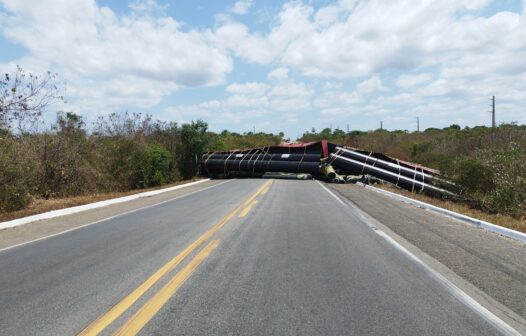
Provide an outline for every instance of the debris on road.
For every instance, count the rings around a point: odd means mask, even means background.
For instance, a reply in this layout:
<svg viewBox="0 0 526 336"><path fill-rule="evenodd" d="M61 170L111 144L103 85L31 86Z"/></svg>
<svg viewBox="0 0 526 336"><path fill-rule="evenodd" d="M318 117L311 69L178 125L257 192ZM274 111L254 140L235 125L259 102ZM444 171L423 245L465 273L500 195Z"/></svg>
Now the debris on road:
<svg viewBox="0 0 526 336"><path fill-rule="evenodd" d="M404 189L415 192L419 191L442 195L455 196L450 190L454 187L453 183L440 177L440 171L412 163L396 159L381 153L370 152L358 149L341 146L323 140L316 142L287 144L224 152L208 152L202 155L198 163L200 175L216 178L243 177L270 177L296 179L307 179L302 174L335 183L354 183L358 182L369 183L379 182L392 184Z"/></svg>

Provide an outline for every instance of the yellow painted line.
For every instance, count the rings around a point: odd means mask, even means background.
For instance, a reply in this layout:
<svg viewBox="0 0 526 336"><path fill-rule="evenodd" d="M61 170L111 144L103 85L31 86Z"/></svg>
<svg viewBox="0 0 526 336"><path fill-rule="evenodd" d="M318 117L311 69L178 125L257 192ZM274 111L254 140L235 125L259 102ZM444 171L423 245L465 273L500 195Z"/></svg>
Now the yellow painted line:
<svg viewBox="0 0 526 336"><path fill-rule="evenodd" d="M231 212L202 235L195 241L187 247L178 255L162 267L152 275L143 283L108 311L94 321L82 331L78 334L82 336L92 336L97 335L127 310L143 295L165 275L175 268L179 264L190 254L203 243L209 239L244 207L248 201L248 204L259 195L265 187L270 185L271 179L252 195L247 201Z"/></svg>
<svg viewBox="0 0 526 336"><path fill-rule="evenodd" d="M251 210L254 205L259 201L256 200L254 200L248 205L239 213L239 217L245 217Z"/></svg>
<svg viewBox="0 0 526 336"><path fill-rule="evenodd" d="M217 246L220 242L217 240L213 240L202 250L180 271L148 301L114 334L117 336L132 336L137 334L157 313L185 282L193 273L198 267L210 254Z"/></svg>
<svg viewBox="0 0 526 336"><path fill-rule="evenodd" d="M267 191L271 188L268 186L264 189L263 190L261 193L262 195L265 194L267 193L265 192L269 192Z"/></svg>

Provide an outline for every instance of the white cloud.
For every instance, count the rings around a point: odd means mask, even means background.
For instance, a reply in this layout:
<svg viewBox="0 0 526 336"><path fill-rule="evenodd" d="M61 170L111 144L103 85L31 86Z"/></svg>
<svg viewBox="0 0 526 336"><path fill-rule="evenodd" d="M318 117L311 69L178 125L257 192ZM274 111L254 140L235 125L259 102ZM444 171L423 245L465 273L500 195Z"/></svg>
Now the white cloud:
<svg viewBox="0 0 526 336"><path fill-rule="evenodd" d="M341 7L336 5L328 5L330 6L323 7L315 13L314 19L315 25L319 27L326 27L331 25L338 21L339 17L343 11Z"/></svg>
<svg viewBox="0 0 526 336"><path fill-rule="evenodd" d="M384 70L395 69L403 71L419 69L426 66L449 63L465 55L480 55L480 62L491 59L491 53L495 52L497 65L509 69L505 55L514 49L516 61L526 57L525 19L515 13L502 12L488 18L474 15L459 16L460 12L480 10L488 4L489 0L468 1L444 0L440 1L426 0L418 2L383 0L372 1L356 0L323 6L316 11L312 7L301 2L290 2L284 5L267 34L253 33L242 23L230 22L218 28L215 33L218 41L247 61L265 64L276 61L286 66L298 69L305 75L315 77L350 78L373 75Z"/></svg>
<svg viewBox="0 0 526 336"><path fill-rule="evenodd" d="M323 91L314 98L314 106L320 109L322 115L341 117L360 110L364 117L389 113L411 120L416 113L426 114L438 124L466 120L471 124L486 121L486 99L494 94L501 98L502 117L525 122L524 115L519 112L526 103L526 99L522 93L526 91L526 1L520 13L502 10L488 16L486 9L491 0L424 0L416 2L400 0L343 0L315 8L311 2L292 1L285 4L269 26L268 32L253 32L245 25L231 20L211 33L218 42L244 61L286 68L311 80L307 85ZM353 81L364 77L369 79L357 84L353 92L345 92L344 88L327 83ZM272 71L267 78L275 80L277 75ZM477 118L470 118L470 114L476 114ZM372 93L382 95L376 98ZM436 116L443 115L443 120Z"/></svg>
<svg viewBox="0 0 526 336"><path fill-rule="evenodd" d="M160 5L157 1L153 0L139 0L132 2L129 4L129 8L136 14L142 15L143 14L154 14L159 13L164 14L166 10L168 7L168 5Z"/></svg>
<svg viewBox="0 0 526 336"><path fill-rule="evenodd" d="M66 0L30 2L14 0L3 0L3 5L8 13L2 21L2 34L11 41L27 49L27 55L16 62L25 67L39 66L28 70L39 71L53 69L68 80L68 92L75 95L74 100L83 104L79 108L100 111L105 109L154 106L164 97L171 94L181 87L195 87L223 84L226 74L232 70L232 60L208 39L207 34L193 30L184 31L178 22L169 17L150 16L152 9L162 9L155 1L135 2L131 6L134 12L130 15L118 15L108 8L99 6L92 0Z"/></svg>
<svg viewBox="0 0 526 336"><path fill-rule="evenodd" d="M327 92L317 96L315 100L314 104L317 108L324 109L342 108L346 108L350 106L356 106L364 101L363 97L362 97L356 92L352 92L337 91L333 92Z"/></svg>
<svg viewBox="0 0 526 336"><path fill-rule="evenodd" d="M270 72L267 77L270 80L275 80L280 81L288 79L289 69L282 67L279 68L275 69Z"/></svg>
<svg viewBox="0 0 526 336"><path fill-rule="evenodd" d="M220 100L207 101L199 104L174 106L166 109L163 115L168 119L174 120L189 120L199 118L205 118L217 129L228 128L230 123L241 125L247 130L251 129L253 125L260 126L275 132L279 128L297 123L300 113L306 113L312 106L311 101L315 91L303 82L296 82L290 79L283 78L271 84L259 82L233 83L226 87L227 98Z"/></svg>
<svg viewBox="0 0 526 336"><path fill-rule="evenodd" d="M229 50L233 50L236 55L237 56L255 63L264 64L271 62L275 55L269 44L263 37L258 34L250 34L248 27L245 25L240 23L228 21L217 29L211 36L217 45Z"/></svg>
<svg viewBox="0 0 526 336"><path fill-rule="evenodd" d="M417 74L412 74L402 75L397 79L396 84L397 86L405 88L410 87L428 82L433 79L433 75L429 73L421 73Z"/></svg>
<svg viewBox="0 0 526 336"><path fill-rule="evenodd" d="M372 77L359 83L356 88L359 93L367 95L378 91L385 91L386 89L381 80L378 76L372 76Z"/></svg>
<svg viewBox="0 0 526 336"><path fill-rule="evenodd" d="M228 21L221 25L211 34L217 44L234 52L237 56L250 62L266 65L284 52L289 46L292 41L303 35L311 33L313 28L309 21L313 11L311 7L303 5L298 2L290 2L283 5L283 10L279 13L275 19L277 23L266 36L258 33L250 33L249 28L244 24L237 22Z"/></svg>
<svg viewBox="0 0 526 336"><path fill-rule="evenodd" d="M250 8L253 4L253 0L238 0L231 9L230 11L235 14L239 15L243 15L247 14Z"/></svg>
<svg viewBox="0 0 526 336"><path fill-rule="evenodd" d="M311 98L315 92L304 83L296 83L289 81L287 82L280 83L273 87L269 93L270 103L273 109L277 111L282 111L286 112L291 111L306 110L311 107Z"/></svg>
<svg viewBox="0 0 526 336"><path fill-rule="evenodd" d="M247 82L249 83L244 83L242 84L238 83L234 83L228 86L227 85L226 91L230 93L245 94L251 94L262 95L266 92L268 91L269 87L267 84L259 82Z"/></svg>

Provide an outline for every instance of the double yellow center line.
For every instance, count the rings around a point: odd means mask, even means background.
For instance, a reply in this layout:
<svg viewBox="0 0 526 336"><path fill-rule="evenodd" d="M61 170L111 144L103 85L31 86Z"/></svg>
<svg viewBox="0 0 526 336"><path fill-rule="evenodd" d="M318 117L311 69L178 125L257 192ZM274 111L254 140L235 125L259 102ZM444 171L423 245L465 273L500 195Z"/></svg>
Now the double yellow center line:
<svg viewBox="0 0 526 336"><path fill-rule="evenodd" d="M267 191L273 180L269 180L250 197L237 208L224 217L176 256L153 274L144 282L127 296L109 310L94 321L78 334L82 336L88 336L97 335L125 312L140 298L163 277L174 269L178 265L189 255L210 238L230 220L240 212L246 216L254 204L257 196ZM204 260L219 244L219 240L213 240L202 250L180 271L141 308L117 331L116 335L135 335L142 329L178 289L191 275L195 270Z"/></svg>

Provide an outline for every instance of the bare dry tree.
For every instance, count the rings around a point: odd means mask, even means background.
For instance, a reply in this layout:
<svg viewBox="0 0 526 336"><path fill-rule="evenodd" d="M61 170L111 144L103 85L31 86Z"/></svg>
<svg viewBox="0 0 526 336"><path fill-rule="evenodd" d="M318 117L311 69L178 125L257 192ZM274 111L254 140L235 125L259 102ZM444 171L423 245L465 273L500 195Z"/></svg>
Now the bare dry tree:
<svg viewBox="0 0 526 336"><path fill-rule="evenodd" d="M64 87L58 81L58 74L49 71L42 76L31 73L27 73L18 65L16 71L12 74L6 73L0 81L0 129L5 129L10 130L16 127L22 132L26 125L36 122L46 108L51 104L65 100L61 93Z"/></svg>

